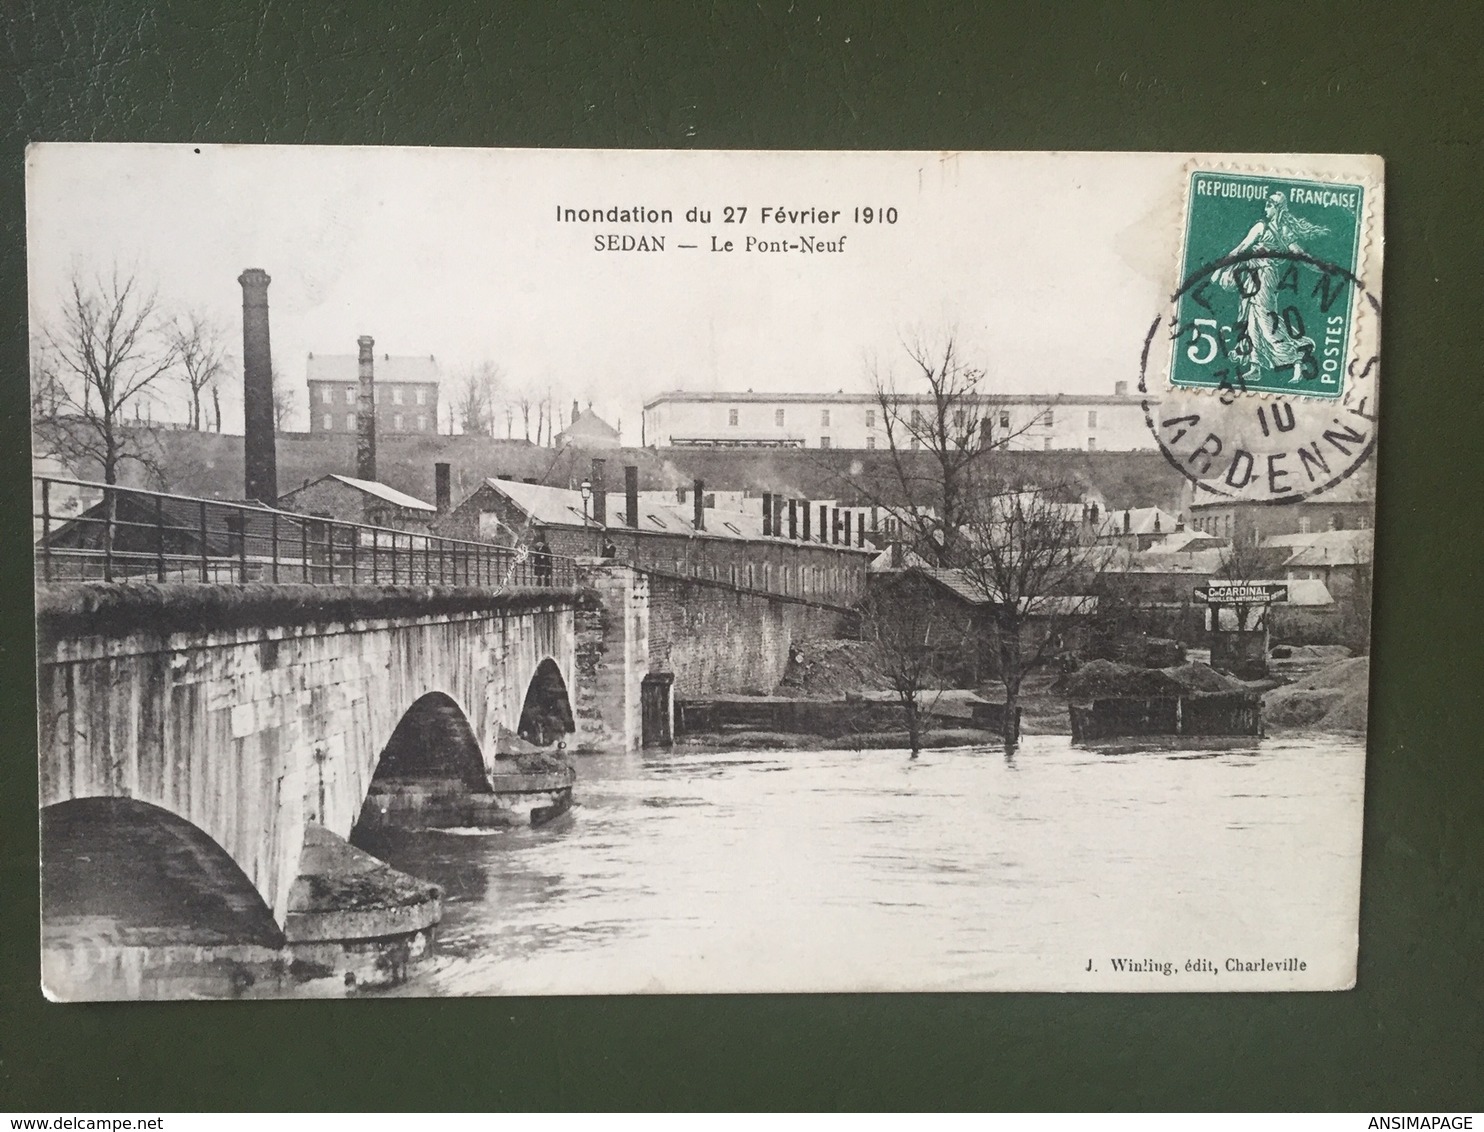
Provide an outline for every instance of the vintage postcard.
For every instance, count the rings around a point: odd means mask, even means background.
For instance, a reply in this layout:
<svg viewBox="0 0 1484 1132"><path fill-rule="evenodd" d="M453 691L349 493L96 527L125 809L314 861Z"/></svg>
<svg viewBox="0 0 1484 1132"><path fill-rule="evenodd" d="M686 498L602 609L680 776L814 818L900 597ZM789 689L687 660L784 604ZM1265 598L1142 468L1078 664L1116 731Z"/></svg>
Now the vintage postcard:
<svg viewBox="0 0 1484 1132"><path fill-rule="evenodd" d="M1379 157L1296 154L637 152L41 144L27 154L43 985L51 999L855 991L1261 991L1346 989L1355 983L1368 688L1384 187Z"/></svg>

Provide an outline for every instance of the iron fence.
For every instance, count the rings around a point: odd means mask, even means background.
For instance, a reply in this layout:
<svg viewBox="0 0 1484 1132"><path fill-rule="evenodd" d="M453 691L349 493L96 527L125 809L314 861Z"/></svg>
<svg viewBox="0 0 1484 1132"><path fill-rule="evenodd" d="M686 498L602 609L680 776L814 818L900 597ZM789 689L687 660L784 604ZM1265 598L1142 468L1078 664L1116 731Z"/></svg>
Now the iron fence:
<svg viewBox="0 0 1484 1132"><path fill-rule="evenodd" d="M260 582L330 585L362 584L471 586L476 587L571 586L576 583L572 559L527 547L509 547L445 537L430 532L391 528L286 512L252 502L224 502L59 477L32 476L36 576L39 581L139 581L234 584Z"/></svg>

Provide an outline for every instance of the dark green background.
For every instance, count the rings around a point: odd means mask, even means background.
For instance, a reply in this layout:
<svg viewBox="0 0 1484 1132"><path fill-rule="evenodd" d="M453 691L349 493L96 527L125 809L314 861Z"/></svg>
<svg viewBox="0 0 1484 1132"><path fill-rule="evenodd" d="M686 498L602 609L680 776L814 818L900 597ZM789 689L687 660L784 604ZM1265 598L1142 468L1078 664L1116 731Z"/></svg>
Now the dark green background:
<svg viewBox="0 0 1484 1132"><path fill-rule="evenodd" d="M99 4L7 0L4 36L0 338L4 633L0 640L0 731L8 737L1 794L0 1106L49 1110L281 1107L1245 1107L1398 1109L1484 1107L1484 936L1480 642L1481 124L1480 19L1463 5L1266 5L828 6L797 3L662 5L367 4L320 10L289 3ZM34 721L27 507L22 145L30 139L625 147L992 148L1368 151L1387 157L1385 380L1372 725L1368 772L1359 990L1333 995L1115 996L963 995L48 1006L37 992Z"/></svg>

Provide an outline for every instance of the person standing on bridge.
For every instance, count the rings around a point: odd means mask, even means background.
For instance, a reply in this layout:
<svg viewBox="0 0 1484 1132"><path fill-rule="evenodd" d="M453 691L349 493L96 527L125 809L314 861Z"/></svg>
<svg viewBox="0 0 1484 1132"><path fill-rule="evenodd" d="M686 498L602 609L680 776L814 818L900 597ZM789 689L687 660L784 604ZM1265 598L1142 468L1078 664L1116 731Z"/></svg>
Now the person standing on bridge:
<svg viewBox="0 0 1484 1132"><path fill-rule="evenodd" d="M536 536L536 540L532 548L533 569L536 585L541 586L551 586L552 574L552 563L550 549L545 537L544 531L538 530Z"/></svg>

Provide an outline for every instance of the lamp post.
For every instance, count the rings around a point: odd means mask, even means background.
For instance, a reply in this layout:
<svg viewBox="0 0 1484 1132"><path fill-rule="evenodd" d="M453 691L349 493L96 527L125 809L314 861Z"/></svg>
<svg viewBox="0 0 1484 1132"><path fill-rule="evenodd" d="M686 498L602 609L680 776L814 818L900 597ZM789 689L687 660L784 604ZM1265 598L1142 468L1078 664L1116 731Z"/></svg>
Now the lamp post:
<svg viewBox="0 0 1484 1132"><path fill-rule="evenodd" d="M580 490L583 506L583 527L585 532L589 524L589 505L592 495L592 485L589 479L584 479L580 485Z"/></svg>

